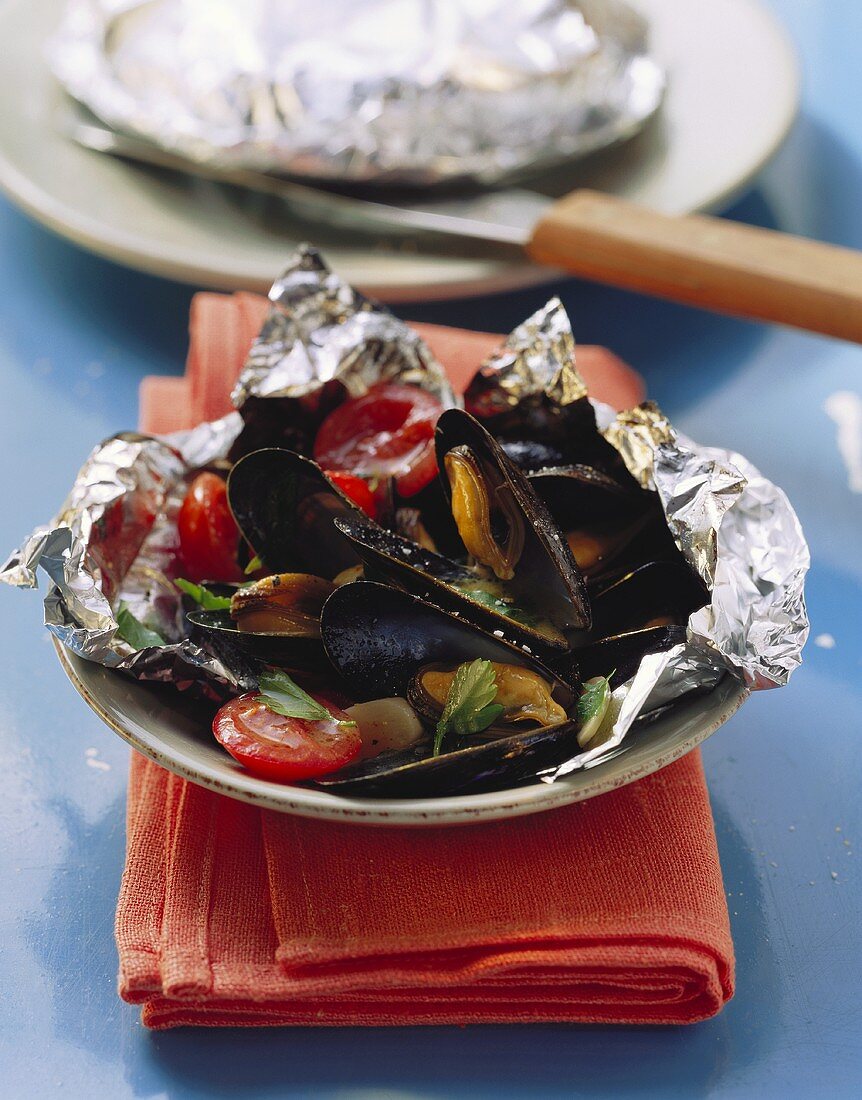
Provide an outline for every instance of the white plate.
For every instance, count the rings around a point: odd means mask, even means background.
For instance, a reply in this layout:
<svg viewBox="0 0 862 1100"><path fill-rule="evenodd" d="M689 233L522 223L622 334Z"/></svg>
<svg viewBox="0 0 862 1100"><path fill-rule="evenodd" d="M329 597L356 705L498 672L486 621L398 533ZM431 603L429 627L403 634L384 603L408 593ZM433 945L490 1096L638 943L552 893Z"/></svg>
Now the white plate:
<svg viewBox="0 0 862 1100"><path fill-rule="evenodd" d="M388 300L416 300L486 292L541 281L552 273L526 264L447 256L423 257L387 246L347 248L339 238L299 224L274 204L232 193L214 184L151 172L81 149L57 132L53 119L60 99L41 53L45 36L55 24L63 0L5 0L0 9L0 104L0 185L14 201L45 225L94 252L136 268L202 286L267 290L297 241L312 237L342 277ZM792 124L798 104L798 71L794 52L780 24L757 0L635 0L651 21L654 52L669 70L669 92L658 119L634 141L568 170L565 189L583 186L598 187L672 214L720 209L739 193L775 152Z"/></svg>
<svg viewBox="0 0 862 1100"><path fill-rule="evenodd" d="M749 692L729 675L712 693L682 704L631 736L621 753L589 770L575 773L553 784L539 783L507 791L431 799L363 800L256 779L244 771L217 745L206 722L196 714L196 705L165 689L153 690L122 675L68 653L62 645L55 642L61 663L74 686L98 716L136 749L172 772L210 789L262 807L306 817L368 825L426 826L468 824L527 815L584 800L644 777L686 754L714 732L739 708Z"/></svg>

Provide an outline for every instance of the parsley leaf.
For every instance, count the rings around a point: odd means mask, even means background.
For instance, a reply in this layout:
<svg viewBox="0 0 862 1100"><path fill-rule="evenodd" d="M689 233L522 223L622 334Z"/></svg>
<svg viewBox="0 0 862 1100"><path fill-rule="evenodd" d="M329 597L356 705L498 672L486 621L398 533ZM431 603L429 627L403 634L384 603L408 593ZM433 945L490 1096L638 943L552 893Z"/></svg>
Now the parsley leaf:
<svg viewBox="0 0 862 1100"><path fill-rule="evenodd" d="M481 588L473 587L458 589L471 600L476 603L523 625L530 627L537 627L540 623L540 619L535 615L519 607L513 603Z"/></svg>
<svg viewBox="0 0 862 1100"><path fill-rule="evenodd" d="M204 610L216 611L221 610L229 610L231 605L231 597L222 597L215 594L204 586L195 584L182 578L178 578L174 582L177 587L192 599Z"/></svg>
<svg viewBox="0 0 862 1100"><path fill-rule="evenodd" d="M147 627L137 619L125 603L121 602L116 614L119 636L133 648L139 650L153 646L162 646L166 644L165 639L155 631Z"/></svg>
<svg viewBox="0 0 862 1100"><path fill-rule="evenodd" d="M436 728L432 755L436 756L440 754L444 737L450 732L462 737L477 733L491 725L503 711L504 707L494 702L497 695L496 675L490 661L479 658L471 662L462 664L457 669L451 685L441 717Z"/></svg>
<svg viewBox="0 0 862 1100"><path fill-rule="evenodd" d="M244 574L247 576L252 574L263 567L263 562L259 555L255 554L247 564L244 570Z"/></svg>
<svg viewBox="0 0 862 1100"><path fill-rule="evenodd" d="M326 706L318 702L302 689L287 673L280 670L270 669L259 677L259 690L258 701L276 713L289 717L312 721L332 720L333 716ZM341 725L355 725L355 723L338 720Z"/></svg>

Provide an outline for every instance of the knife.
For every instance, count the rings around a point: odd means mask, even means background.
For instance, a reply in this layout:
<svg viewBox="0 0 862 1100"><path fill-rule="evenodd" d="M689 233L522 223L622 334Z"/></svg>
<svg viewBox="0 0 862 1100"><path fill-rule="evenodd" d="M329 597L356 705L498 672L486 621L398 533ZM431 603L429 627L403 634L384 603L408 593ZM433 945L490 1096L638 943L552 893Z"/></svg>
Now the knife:
<svg viewBox="0 0 862 1100"><path fill-rule="evenodd" d="M778 323L862 343L862 252L719 218L700 215L665 215L608 194L580 189L558 200L517 188L407 206L369 200L242 169L224 169L191 162L143 141L70 114L62 123L67 134L81 146L102 153L274 196L311 221L354 231L433 235L454 242L476 241L511 247L536 263L588 279L732 315Z"/></svg>

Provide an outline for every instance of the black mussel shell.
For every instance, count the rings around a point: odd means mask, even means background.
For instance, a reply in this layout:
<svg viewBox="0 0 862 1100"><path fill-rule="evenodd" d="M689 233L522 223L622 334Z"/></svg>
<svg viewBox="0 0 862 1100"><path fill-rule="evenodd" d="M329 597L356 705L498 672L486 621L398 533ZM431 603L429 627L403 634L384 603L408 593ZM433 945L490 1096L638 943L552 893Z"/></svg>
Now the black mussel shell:
<svg viewBox="0 0 862 1100"><path fill-rule="evenodd" d="M444 461L447 454L455 448L464 447L507 488L524 522L524 546L508 588L519 605L545 618L562 631L589 629L591 620L589 601L584 579L561 532L544 504L533 490L525 475L508 459L499 444L475 418L460 410L452 409L444 412L439 419L436 431L436 448L441 480L449 496L450 492Z"/></svg>
<svg viewBox="0 0 862 1100"><path fill-rule="evenodd" d="M592 597L593 619L593 636L597 639L647 628L652 625L685 625L690 615L709 600L708 590L699 577L684 561L650 562L595 591Z"/></svg>
<svg viewBox="0 0 862 1100"><path fill-rule="evenodd" d="M334 518L347 516L356 511L355 507L328 479L316 463L291 451L273 448L256 451L241 459L232 469L227 485L229 505L244 537L270 572L306 572L331 579L344 570L359 563L350 545L333 526Z"/></svg>
<svg viewBox="0 0 862 1100"><path fill-rule="evenodd" d="M276 667L315 670L327 666L323 643L319 637L285 635L277 633L240 631L227 612L198 610L188 613L187 619L191 627L191 639L202 643L232 668L235 654L245 663L250 658Z"/></svg>
<svg viewBox="0 0 862 1100"><path fill-rule="evenodd" d="M686 629L681 626L657 626L611 636L576 650L574 655L581 678L585 681L596 676L609 677L612 689L618 687L635 675L644 656L651 653L664 651L686 641Z"/></svg>
<svg viewBox="0 0 862 1100"><path fill-rule="evenodd" d="M477 582L476 574L468 568L427 550L396 533L386 530L364 516L335 520L337 528L351 541L364 564L366 579L385 581L439 606L478 626L488 633L498 632L520 646L528 646L531 651L554 668L554 659L570 648L563 636L544 633L532 626L517 621L473 600L456 586Z"/></svg>
<svg viewBox="0 0 862 1100"><path fill-rule="evenodd" d="M429 751L427 743L401 752L385 753L317 780L315 785L330 792L347 796L397 798L453 795L508 788L535 777L540 771L560 764L578 751L576 722L549 728L527 731L494 741L466 747L434 757L420 755Z"/></svg>
<svg viewBox="0 0 862 1100"><path fill-rule="evenodd" d="M432 664L456 665L478 658L531 668L555 685L555 692L565 707L571 700L571 688L532 654L503 638L497 638L456 615L398 589L372 581L358 581L340 587L326 600L321 617L322 638L328 658L358 700L397 696L406 698L411 681L419 669Z"/></svg>
<svg viewBox="0 0 862 1100"><path fill-rule="evenodd" d="M603 517L614 516L621 510L635 514L653 504L659 505L656 495L643 490L633 482L624 483L594 467L583 464L551 464L530 470L527 475L531 486L548 507L555 519L559 517L567 523L582 516L585 512Z"/></svg>
<svg viewBox="0 0 862 1100"><path fill-rule="evenodd" d="M565 464L565 455L559 447L540 440L517 439L499 441L504 452L511 461L522 470L526 472L536 471L550 467L556 467Z"/></svg>
<svg viewBox="0 0 862 1100"><path fill-rule="evenodd" d="M464 393L465 409L479 420L501 442L534 440L557 450L560 456L559 463L584 463L603 471L625 483L634 483L619 453L598 431L594 407L586 395L563 406L542 394L535 394L511 404L501 401L495 371L479 370Z"/></svg>
<svg viewBox="0 0 862 1100"><path fill-rule="evenodd" d="M529 474L530 485L546 505L554 520L567 538L573 532L600 536L605 532L609 533L607 550L596 563L588 564L582 558L580 564L592 597L596 581L611 576L621 576L642 562L664 560L684 562L669 530L657 494L643 490L632 481L625 485L594 467L576 465L546 468Z"/></svg>

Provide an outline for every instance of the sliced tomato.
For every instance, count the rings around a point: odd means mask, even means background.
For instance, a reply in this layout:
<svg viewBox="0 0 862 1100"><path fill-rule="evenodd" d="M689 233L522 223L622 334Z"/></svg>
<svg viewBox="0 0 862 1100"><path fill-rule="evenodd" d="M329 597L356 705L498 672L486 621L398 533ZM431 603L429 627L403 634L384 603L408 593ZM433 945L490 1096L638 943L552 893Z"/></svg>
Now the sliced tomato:
<svg viewBox="0 0 862 1100"><path fill-rule="evenodd" d="M332 715L332 720L314 721L286 717L271 710L263 704L257 694L250 693L231 700L218 711L213 722L213 733L218 742L241 764L251 772L263 778L284 782L293 782L317 777L338 770L358 755L362 746L359 728L344 712L325 700L323 695L312 696L325 705Z"/></svg>
<svg viewBox="0 0 862 1100"><path fill-rule="evenodd" d="M376 508L373 494L367 482L354 474L338 470L325 470L324 472L331 482L355 504L372 519L376 519Z"/></svg>
<svg viewBox="0 0 862 1100"><path fill-rule="evenodd" d="M244 577L238 563L240 532L228 506L226 485L224 480L213 472L203 472L193 480L181 507L178 519L180 550L187 579L194 581L216 581L231 582L242 581Z"/></svg>
<svg viewBox="0 0 862 1100"><path fill-rule="evenodd" d="M433 440L434 428L443 408L437 398L418 387L396 383L378 383L363 396L342 402L321 424L314 445L314 458L325 469L347 471L364 478L395 478L399 492L405 496L415 494L432 480L436 473Z"/></svg>

